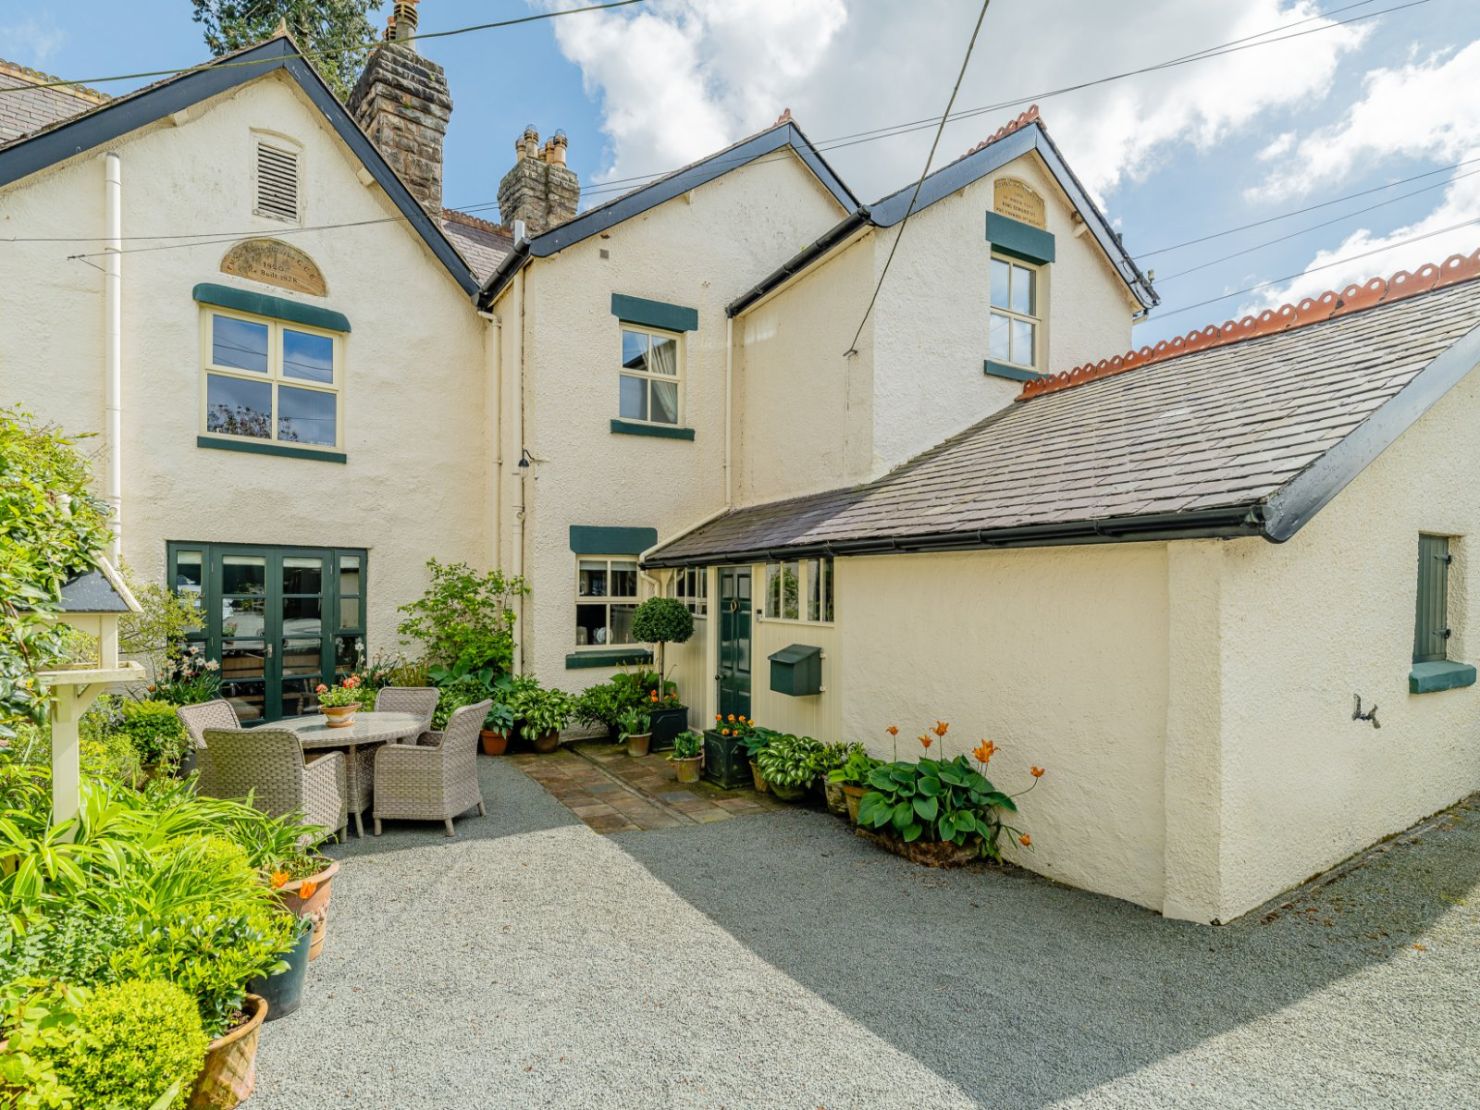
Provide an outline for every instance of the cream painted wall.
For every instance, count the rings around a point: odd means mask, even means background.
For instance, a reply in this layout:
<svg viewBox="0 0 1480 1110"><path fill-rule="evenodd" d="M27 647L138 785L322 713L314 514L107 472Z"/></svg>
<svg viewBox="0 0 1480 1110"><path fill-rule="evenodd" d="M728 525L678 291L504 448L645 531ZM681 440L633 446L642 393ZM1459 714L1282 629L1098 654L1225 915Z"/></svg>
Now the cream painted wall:
<svg viewBox="0 0 1480 1110"><path fill-rule="evenodd" d="M916 758L923 750L914 738L939 718L951 723L950 733L929 755L955 757L989 737L1002 748L989 767L993 782L1014 793L1030 785L1029 766L1045 766L1048 772L1022 804L1019 825L1033 836L1033 850L1010 849L1011 859L1055 879L1158 909L1162 905L1165 810L1163 802L1164 734L1168 695L1167 547L1159 544L1112 544L1026 550L840 559L837 563L840 645L846 665L841 685L843 738L863 741L874 755L892 759L895 747L884 728L897 724L899 758Z"/></svg>
<svg viewBox="0 0 1480 1110"><path fill-rule="evenodd" d="M510 358L514 328L524 335L524 441L534 460L525 483L526 574L532 587L524 624L525 667L544 681L576 690L609 677L612 668L566 669L566 654L575 652L576 561L569 544L570 525L653 526L666 539L724 508L726 304L843 214L835 200L794 157L747 165L526 268L521 314L517 279L494 306L506 336L501 351ZM682 420L696 432L694 441L614 434L609 425L618 414L619 321L610 312L614 292L698 309L699 327L683 336ZM518 447L511 441L503 450L506 491L514 488ZM503 369L506 407L513 404L515 368Z"/></svg>
<svg viewBox="0 0 1480 1110"><path fill-rule="evenodd" d="M1289 541L1280 547L1251 539L1222 545L1223 859L1218 914L1224 921L1480 788L1480 686L1420 695L1407 693L1414 630L1418 533L1459 535L1451 581L1451 659L1480 663L1479 508L1475 494L1480 448L1474 429L1480 406L1480 374L1472 372ZM1353 695L1379 707L1380 731L1352 719Z"/></svg>
<svg viewBox="0 0 1480 1110"><path fill-rule="evenodd" d="M357 162L289 80L272 74L206 103L182 125L155 124L109 145L122 156L124 235L136 237L187 231L282 233L287 225L252 214L253 128L272 130L302 143L303 220L308 224L385 220L365 227L291 234L286 239L312 256L327 278L329 295L321 300L219 273L225 243L128 253L123 258L123 372L124 554L135 571L152 580L162 576L166 540L367 547L370 651L395 650L395 607L420 593L428 555L487 565L492 540L486 481L485 326L462 291L380 191L356 181ZM340 310L349 317L342 407L347 465L197 448L202 372L199 309L191 293L197 282L214 282ZM0 254L0 396L78 433L103 429L103 279L99 270L65 256L100 244L17 243ZM0 236L82 236L103 234L103 151L98 149L0 190Z"/></svg>

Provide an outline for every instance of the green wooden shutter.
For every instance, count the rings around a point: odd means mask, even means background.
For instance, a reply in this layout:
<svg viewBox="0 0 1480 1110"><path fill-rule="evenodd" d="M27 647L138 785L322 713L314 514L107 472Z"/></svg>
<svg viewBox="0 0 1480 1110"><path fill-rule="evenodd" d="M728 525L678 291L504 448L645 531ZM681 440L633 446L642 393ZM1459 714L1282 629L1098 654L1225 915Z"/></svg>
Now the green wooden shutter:
<svg viewBox="0 0 1480 1110"><path fill-rule="evenodd" d="M1447 583L1450 560L1448 537L1420 534L1414 651L1414 663L1446 660L1449 632L1447 610Z"/></svg>

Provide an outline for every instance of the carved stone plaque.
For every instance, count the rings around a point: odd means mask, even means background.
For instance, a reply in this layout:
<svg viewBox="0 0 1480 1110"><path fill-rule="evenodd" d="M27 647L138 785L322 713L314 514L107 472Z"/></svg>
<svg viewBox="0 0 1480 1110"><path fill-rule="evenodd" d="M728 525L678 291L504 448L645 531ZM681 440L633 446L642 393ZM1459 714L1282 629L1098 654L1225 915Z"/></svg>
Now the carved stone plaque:
<svg viewBox="0 0 1480 1110"><path fill-rule="evenodd" d="M1015 178L1005 177L994 180L994 212L1041 229L1046 229L1045 201L1025 183Z"/></svg>
<svg viewBox="0 0 1480 1110"><path fill-rule="evenodd" d="M310 256L290 244L272 238L255 238L235 244L223 257L220 267L222 272L274 285L294 291L321 297L328 295L324 276Z"/></svg>

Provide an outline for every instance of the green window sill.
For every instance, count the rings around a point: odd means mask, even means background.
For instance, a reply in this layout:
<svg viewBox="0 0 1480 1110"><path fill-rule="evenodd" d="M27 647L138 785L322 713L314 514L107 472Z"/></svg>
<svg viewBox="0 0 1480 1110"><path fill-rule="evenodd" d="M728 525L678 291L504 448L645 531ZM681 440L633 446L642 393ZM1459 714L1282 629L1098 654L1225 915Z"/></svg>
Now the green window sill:
<svg viewBox="0 0 1480 1110"><path fill-rule="evenodd" d="M269 441L234 440L201 435L197 437L197 447L285 457L343 464L347 463L347 455L343 452L292 447Z"/></svg>
<svg viewBox="0 0 1480 1110"><path fill-rule="evenodd" d="M984 360L984 374L1020 382L1034 381L1044 376L1040 373L1030 370L990 360Z"/></svg>
<svg viewBox="0 0 1480 1110"><path fill-rule="evenodd" d="M691 441L695 439L695 430L691 428L633 422L613 418L610 423L611 433L616 434L623 434L675 439Z"/></svg>
<svg viewBox="0 0 1480 1110"><path fill-rule="evenodd" d="M586 669L634 664L644 664L653 662L653 655L650 650L641 648L623 648L577 652L567 655L565 661L566 669Z"/></svg>
<svg viewBox="0 0 1480 1110"><path fill-rule="evenodd" d="M1469 664L1450 661L1433 661L1413 664L1409 677L1409 694L1421 694L1466 687L1475 684L1477 676L1476 667Z"/></svg>

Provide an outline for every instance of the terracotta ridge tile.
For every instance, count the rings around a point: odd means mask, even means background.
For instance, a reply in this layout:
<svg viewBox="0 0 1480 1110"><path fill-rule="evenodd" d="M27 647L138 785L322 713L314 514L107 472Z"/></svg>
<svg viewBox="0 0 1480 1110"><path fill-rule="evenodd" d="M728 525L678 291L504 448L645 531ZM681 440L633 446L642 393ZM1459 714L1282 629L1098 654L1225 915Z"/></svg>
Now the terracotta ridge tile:
<svg viewBox="0 0 1480 1110"><path fill-rule="evenodd" d="M1385 279L1377 277L1297 302L1217 325L1209 325L1175 338L1026 382L1017 399L1022 400L1057 392L1187 354L1318 323L1480 277L1480 248L1469 254L1453 254L1441 264L1427 264L1412 272L1401 270Z"/></svg>
<svg viewBox="0 0 1480 1110"><path fill-rule="evenodd" d="M1038 105L1034 102L1029 108L1001 127L995 132L966 151L961 157L967 157L985 148L991 144L1024 127L1040 120L1040 113Z"/></svg>
<svg viewBox="0 0 1480 1110"><path fill-rule="evenodd" d="M507 227L462 211L449 208L443 208L442 213L443 217L453 222L506 237L512 238L512 230Z"/></svg>
<svg viewBox="0 0 1480 1110"><path fill-rule="evenodd" d="M12 77L22 80L28 85L49 85L57 92L73 95L99 103L103 103L113 98L108 94L81 84L73 83L57 84L65 80L55 76L15 62L0 58L0 75Z"/></svg>

